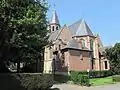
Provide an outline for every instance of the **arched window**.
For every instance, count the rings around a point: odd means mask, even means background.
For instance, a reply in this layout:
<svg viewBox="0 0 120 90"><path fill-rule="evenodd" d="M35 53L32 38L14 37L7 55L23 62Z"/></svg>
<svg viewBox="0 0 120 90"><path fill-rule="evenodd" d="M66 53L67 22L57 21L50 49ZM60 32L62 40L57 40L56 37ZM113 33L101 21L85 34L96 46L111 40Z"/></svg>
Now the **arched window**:
<svg viewBox="0 0 120 90"><path fill-rule="evenodd" d="M58 26L57 25L56 30L58 30Z"/></svg>
<svg viewBox="0 0 120 90"><path fill-rule="evenodd" d="M53 56L52 48L49 49L49 55L51 59Z"/></svg>
<svg viewBox="0 0 120 90"><path fill-rule="evenodd" d="M104 61L105 67L105 69L108 69L108 66L107 61Z"/></svg>
<svg viewBox="0 0 120 90"><path fill-rule="evenodd" d="M92 66L91 64L92 68L93 69L94 69L95 59L94 61L94 56L93 43L94 43L92 38L90 41L90 50L92 50L91 54L90 52L91 60L91 62Z"/></svg>
<svg viewBox="0 0 120 90"><path fill-rule="evenodd" d="M90 43L90 49L93 50L93 40L91 38Z"/></svg>
<svg viewBox="0 0 120 90"><path fill-rule="evenodd" d="M54 26L52 26L52 31L54 31Z"/></svg>

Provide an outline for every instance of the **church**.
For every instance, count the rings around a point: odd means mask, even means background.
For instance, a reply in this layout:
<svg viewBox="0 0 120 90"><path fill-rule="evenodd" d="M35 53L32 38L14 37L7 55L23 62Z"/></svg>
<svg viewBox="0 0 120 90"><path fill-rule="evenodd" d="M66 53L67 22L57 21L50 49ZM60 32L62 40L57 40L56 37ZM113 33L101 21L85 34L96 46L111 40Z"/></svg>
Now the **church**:
<svg viewBox="0 0 120 90"><path fill-rule="evenodd" d="M108 70L109 68L109 62L104 56L104 47L101 40L99 35L94 35L87 23L84 19L79 20L70 25L69 26L65 24L65 25L61 27L56 11L54 11L50 22L49 24L49 28L50 32L49 41L53 43L52 44L51 46L47 46L45 47L44 56L44 73L50 73L54 72L59 73L68 73L71 71L79 71L96 70Z"/></svg>

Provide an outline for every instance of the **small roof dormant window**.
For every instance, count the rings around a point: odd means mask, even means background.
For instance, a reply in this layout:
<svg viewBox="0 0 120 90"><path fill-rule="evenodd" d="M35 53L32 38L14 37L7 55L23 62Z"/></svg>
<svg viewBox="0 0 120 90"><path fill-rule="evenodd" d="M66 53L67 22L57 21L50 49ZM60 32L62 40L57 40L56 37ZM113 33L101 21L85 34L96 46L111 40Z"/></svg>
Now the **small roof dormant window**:
<svg viewBox="0 0 120 90"><path fill-rule="evenodd" d="M85 47L85 40L84 39L80 39L79 42L81 44L81 48L84 49Z"/></svg>

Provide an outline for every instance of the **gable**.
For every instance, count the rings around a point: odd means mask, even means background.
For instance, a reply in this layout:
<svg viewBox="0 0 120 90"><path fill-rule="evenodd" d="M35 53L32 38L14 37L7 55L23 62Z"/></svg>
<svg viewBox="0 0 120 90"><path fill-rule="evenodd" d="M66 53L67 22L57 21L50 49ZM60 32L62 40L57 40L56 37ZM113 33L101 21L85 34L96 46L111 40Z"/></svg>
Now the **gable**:
<svg viewBox="0 0 120 90"><path fill-rule="evenodd" d="M61 31L58 37L57 38L57 39L61 39L62 41L66 41L67 42L71 40L72 40L72 39L71 35L67 26L65 25Z"/></svg>

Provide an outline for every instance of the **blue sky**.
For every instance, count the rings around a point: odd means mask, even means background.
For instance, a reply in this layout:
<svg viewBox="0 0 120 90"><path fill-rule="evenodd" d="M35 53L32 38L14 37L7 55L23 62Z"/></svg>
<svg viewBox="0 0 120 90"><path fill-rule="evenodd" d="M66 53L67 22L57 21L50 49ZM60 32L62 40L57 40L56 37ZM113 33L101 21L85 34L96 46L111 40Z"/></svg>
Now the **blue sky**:
<svg viewBox="0 0 120 90"><path fill-rule="evenodd" d="M55 3L57 12L61 25L67 24L68 26L76 21L81 20L79 19L84 18L90 27L93 33L99 33L99 34L104 45L106 46L115 44L115 43L120 41L120 0L48 0L48 1L50 5L51 6L49 10L48 15L49 21L50 19L52 14L53 6Z"/></svg>

